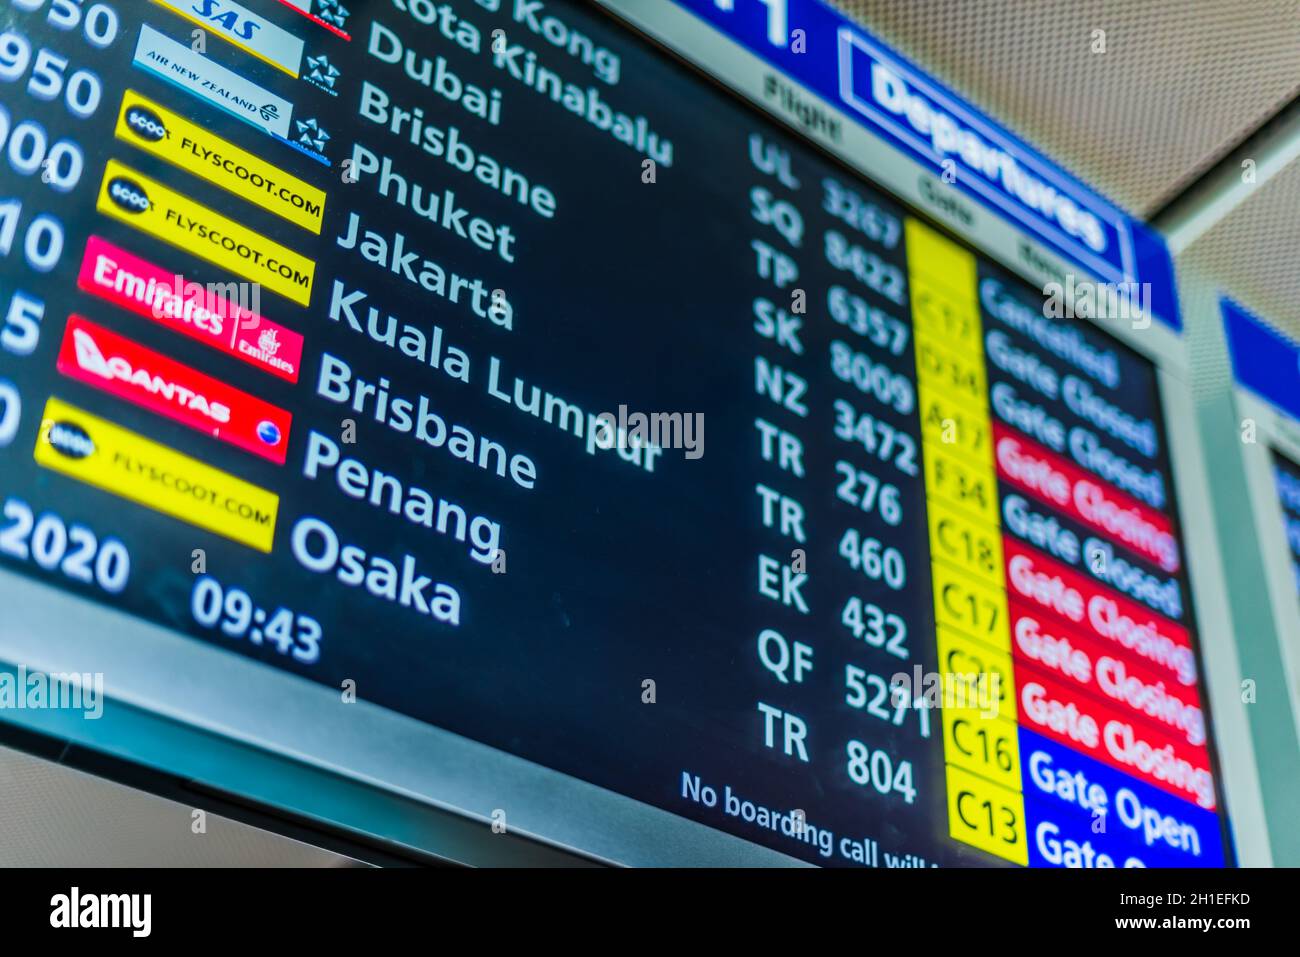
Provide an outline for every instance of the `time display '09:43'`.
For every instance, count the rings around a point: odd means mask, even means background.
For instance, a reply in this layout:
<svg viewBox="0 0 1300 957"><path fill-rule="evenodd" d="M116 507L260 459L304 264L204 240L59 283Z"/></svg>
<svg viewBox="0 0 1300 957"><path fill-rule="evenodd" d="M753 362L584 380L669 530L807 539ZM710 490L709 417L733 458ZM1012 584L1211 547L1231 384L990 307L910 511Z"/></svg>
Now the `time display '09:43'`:
<svg viewBox="0 0 1300 957"><path fill-rule="evenodd" d="M213 577L205 575L196 580L191 599L191 613L196 623L207 630L217 628L228 637L239 639L245 638L257 646L267 644L305 664L313 664L319 660L322 628L314 618L282 608L269 611L257 605L248 593L238 588L225 588Z"/></svg>

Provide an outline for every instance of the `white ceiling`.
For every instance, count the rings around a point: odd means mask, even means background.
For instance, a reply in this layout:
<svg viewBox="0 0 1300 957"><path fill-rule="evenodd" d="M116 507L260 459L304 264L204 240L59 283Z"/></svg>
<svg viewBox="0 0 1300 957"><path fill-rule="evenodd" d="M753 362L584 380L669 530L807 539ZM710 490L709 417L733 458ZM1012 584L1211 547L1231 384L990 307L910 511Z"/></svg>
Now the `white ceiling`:
<svg viewBox="0 0 1300 957"><path fill-rule="evenodd" d="M1300 92L1300 0L929 0L833 0L834 4L1137 215L1148 217ZM1106 53L1093 53L1094 30L1104 30Z"/></svg>
<svg viewBox="0 0 1300 957"><path fill-rule="evenodd" d="M193 808L14 750L0 747L0 867L329 867L353 865L350 859L212 813L206 814L206 833L196 834L192 830Z"/></svg>
<svg viewBox="0 0 1300 957"><path fill-rule="evenodd" d="M1149 219L1300 94L1300 0L829 0L866 27L1134 214ZM1293 167L1268 182L1191 248L1199 265L1208 268L1224 289L1300 340L1300 168ZM1092 53L1095 30L1105 30L1106 53Z"/></svg>
<svg viewBox="0 0 1300 957"><path fill-rule="evenodd" d="M1223 290L1300 342L1300 163L1292 163L1283 171L1256 190L1215 227L1190 246L1180 261L1180 266L1191 265L1215 278Z"/></svg>

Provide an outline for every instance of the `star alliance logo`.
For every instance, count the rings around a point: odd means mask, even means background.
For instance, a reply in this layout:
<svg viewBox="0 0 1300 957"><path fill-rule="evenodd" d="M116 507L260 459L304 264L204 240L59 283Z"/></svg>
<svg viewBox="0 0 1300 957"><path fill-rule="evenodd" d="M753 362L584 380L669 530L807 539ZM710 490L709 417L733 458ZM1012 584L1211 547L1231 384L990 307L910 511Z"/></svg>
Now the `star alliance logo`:
<svg viewBox="0 0 1300 957"><path fill-rule="evenodd" d="M344 28L347 19L351 12L337 0L281 0L281 2L313 21L318 25L333 32L347 41L352 39ZM416 0L416 1L429 7L429 0ZM499 4L500 0L494 0L494 4ZM399 1L399 7L405 9Z"/></svg>
<svg viewBox="0 0 1300 957"><path fill-rule="evenodd" d="M334 88L336 79L340 75L340 71L329 62L327 56L323 54L317 57L307 56L308 69L304 76L308 82L333 96L338 96Z"/></svg>
<svg viewBox="0 0 1300 957"><path fill-rule="evenodd" d="M306 147L323 156L325 144L330 138L329 134L319 127L314 117L305 121L296 121L298 136L296 141L298 145Z"/></svg>
<svg viewBox="0 0 1300 957"><path fill-rule="evenodd" d="M315 15L322 21L341 30L345 27L346 20L350 14L349 10L341 5L338 0L320 0L320 6Z"/></svg>

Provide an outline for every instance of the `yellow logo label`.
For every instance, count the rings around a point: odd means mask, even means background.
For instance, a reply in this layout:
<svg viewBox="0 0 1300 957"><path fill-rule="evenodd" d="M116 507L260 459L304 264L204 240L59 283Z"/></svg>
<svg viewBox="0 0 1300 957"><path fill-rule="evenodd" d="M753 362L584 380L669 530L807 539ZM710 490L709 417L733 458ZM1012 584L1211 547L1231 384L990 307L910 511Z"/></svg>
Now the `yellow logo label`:
<svg viewBox="0 0 1300 957"><path fill-rule="evenodd" d="M110 160L106 166L96 208L102 213L250 280L304 306L309 305L316 263L114 160Z"/></svg>
<svg viewBox="0 0 1300 957"><path fill-rule="evenodd" d="M266 162L256 155L228 142L132 90L127 90L123 98L115 132L116 137L175 166L185 169L238 196L316 234L320 234L326 197L324 192Z"/></svg>
<svg viewBox="0 0 1300 957"><path fill-rule="evenodd" d="M278 496L52 397L45 408L33 457L40 465L175 518L267 553L272 549L278 508Z"/></svg>
<svg viewBox="0 0 1300 957"><path fill-rule="evenodd" d="M950 837L1027 867L1027 837L1022 794L1001 788L962 769L949 765L946 770Z"/></svg>

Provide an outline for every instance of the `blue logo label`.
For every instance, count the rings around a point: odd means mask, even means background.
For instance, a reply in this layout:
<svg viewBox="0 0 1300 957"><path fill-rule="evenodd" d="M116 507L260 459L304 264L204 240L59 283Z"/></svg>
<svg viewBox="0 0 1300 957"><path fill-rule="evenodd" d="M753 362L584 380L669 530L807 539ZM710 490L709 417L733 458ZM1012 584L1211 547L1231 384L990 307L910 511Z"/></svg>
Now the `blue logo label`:
<svg viewBox="0 0 1300 957"><path fill-rule="evenodd" d="M265 420L258 424L256 431L259 439L269 446L274 447L280 443L282 436L280 429L272 422Z"/></svg>

